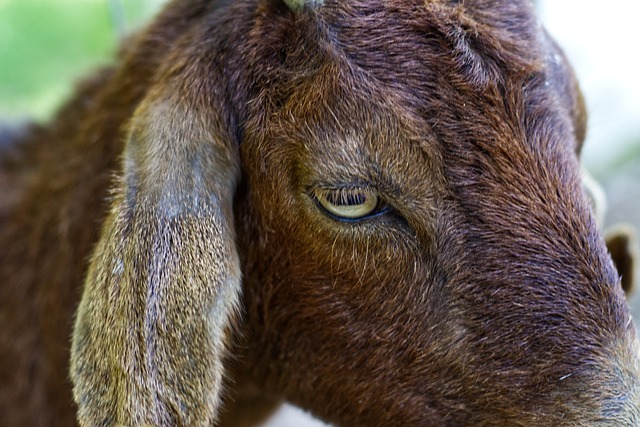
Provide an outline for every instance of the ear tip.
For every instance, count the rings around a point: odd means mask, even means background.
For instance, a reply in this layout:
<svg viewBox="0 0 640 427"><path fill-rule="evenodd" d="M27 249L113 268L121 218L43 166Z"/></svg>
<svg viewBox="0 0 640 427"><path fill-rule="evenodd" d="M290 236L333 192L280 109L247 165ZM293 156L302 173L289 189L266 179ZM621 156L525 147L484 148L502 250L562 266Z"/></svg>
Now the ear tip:
<svg viewBox="0 0 640 427"><path fill-rule="evenodd" d="M314 7L318 7L323 6L324 0L283 0L284 2L290 9L295 11L303 9L306 6L314 8Z"/></svg>
<svg viewBox="0 0 640 427"><path fill-rule="evenodd" d="M639 254L637 234L633 226L625 224L618 224L606 230L605 241L615 266L622 278L621 285L627 296L631 295L635 290L636 272L638 259L640 258Z"/></svg>

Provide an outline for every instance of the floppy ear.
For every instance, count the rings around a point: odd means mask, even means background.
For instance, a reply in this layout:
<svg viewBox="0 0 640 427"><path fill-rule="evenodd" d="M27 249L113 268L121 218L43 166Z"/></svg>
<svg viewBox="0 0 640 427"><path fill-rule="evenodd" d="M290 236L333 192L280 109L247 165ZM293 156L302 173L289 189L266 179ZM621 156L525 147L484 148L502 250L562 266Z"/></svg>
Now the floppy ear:
<svg viewBox="0 0 640 427"><path fill-rule="evenodd" d="M134 114L124 152L122 168L102 234L92 257L73 333L71 371L80 424L84 426L111 425L139 426L209 425L215 420L219 405L227 336L235 315L240 288L240 267L235 247L232 202L239 171L237 148L222 124L222 105L214 107L188 100L194 96L177 83L160 85L148 95Z"/></svg>

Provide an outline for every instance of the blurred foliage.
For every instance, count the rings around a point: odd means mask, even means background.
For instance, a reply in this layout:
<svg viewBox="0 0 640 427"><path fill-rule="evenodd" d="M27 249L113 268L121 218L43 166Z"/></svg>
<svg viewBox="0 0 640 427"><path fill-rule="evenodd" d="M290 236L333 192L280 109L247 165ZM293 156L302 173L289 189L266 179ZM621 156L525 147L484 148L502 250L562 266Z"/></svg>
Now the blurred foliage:
<svg viewBox="0 0 640 427"><path fill-rule="evenodd" d="M116 51L120 32L134 27L149 16L156 7L157 2L134 0L0 0L0 116L12 118L30 116L40 120L46 119L72 91L75 83L84 75L101 64L108 63Z"/></svg>

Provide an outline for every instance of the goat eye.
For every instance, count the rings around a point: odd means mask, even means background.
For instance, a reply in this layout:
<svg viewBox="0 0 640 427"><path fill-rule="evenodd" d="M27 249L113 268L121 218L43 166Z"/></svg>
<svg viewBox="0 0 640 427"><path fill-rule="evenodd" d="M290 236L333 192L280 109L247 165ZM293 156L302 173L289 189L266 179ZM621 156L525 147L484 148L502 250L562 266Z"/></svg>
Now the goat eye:
<svg viewBox="0 0 640 427"><path fill-rule="evenodd" d="M332 216L339 220L352 221L366 218L383 211L381 208L379 198L377 194L369 189L353 188L345 188L341 189L314 189L313 196L319 205L323 208Z"/></svg>

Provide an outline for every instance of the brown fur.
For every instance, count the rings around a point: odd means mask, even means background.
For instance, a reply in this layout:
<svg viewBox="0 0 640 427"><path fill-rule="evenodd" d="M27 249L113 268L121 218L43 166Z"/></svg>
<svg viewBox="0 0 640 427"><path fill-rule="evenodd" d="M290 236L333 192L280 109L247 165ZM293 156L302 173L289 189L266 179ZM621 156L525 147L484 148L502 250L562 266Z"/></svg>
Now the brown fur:
<svg viewBox="0 0 640 427"><path fill-rule="evenodd" d="M577 155L584 137L585 111L575 79L560 50L539 27L527 1L331 1L293 11L276 0L234 3L191 0L172 2L147 30L129 42L117 65L88 81L49 127L33 129L26 139L1 148L0 261L0 425L74 425L69 362L80 423L86 425L247 425L285 399L338 426L508 426L633 426L640 423L638 344L618 278L580 185ZM356 186L375 190L391 209L375 217L347 223L325 215L311 196L314 189ZM242 271L242 315L235 314Z"/></svg>

